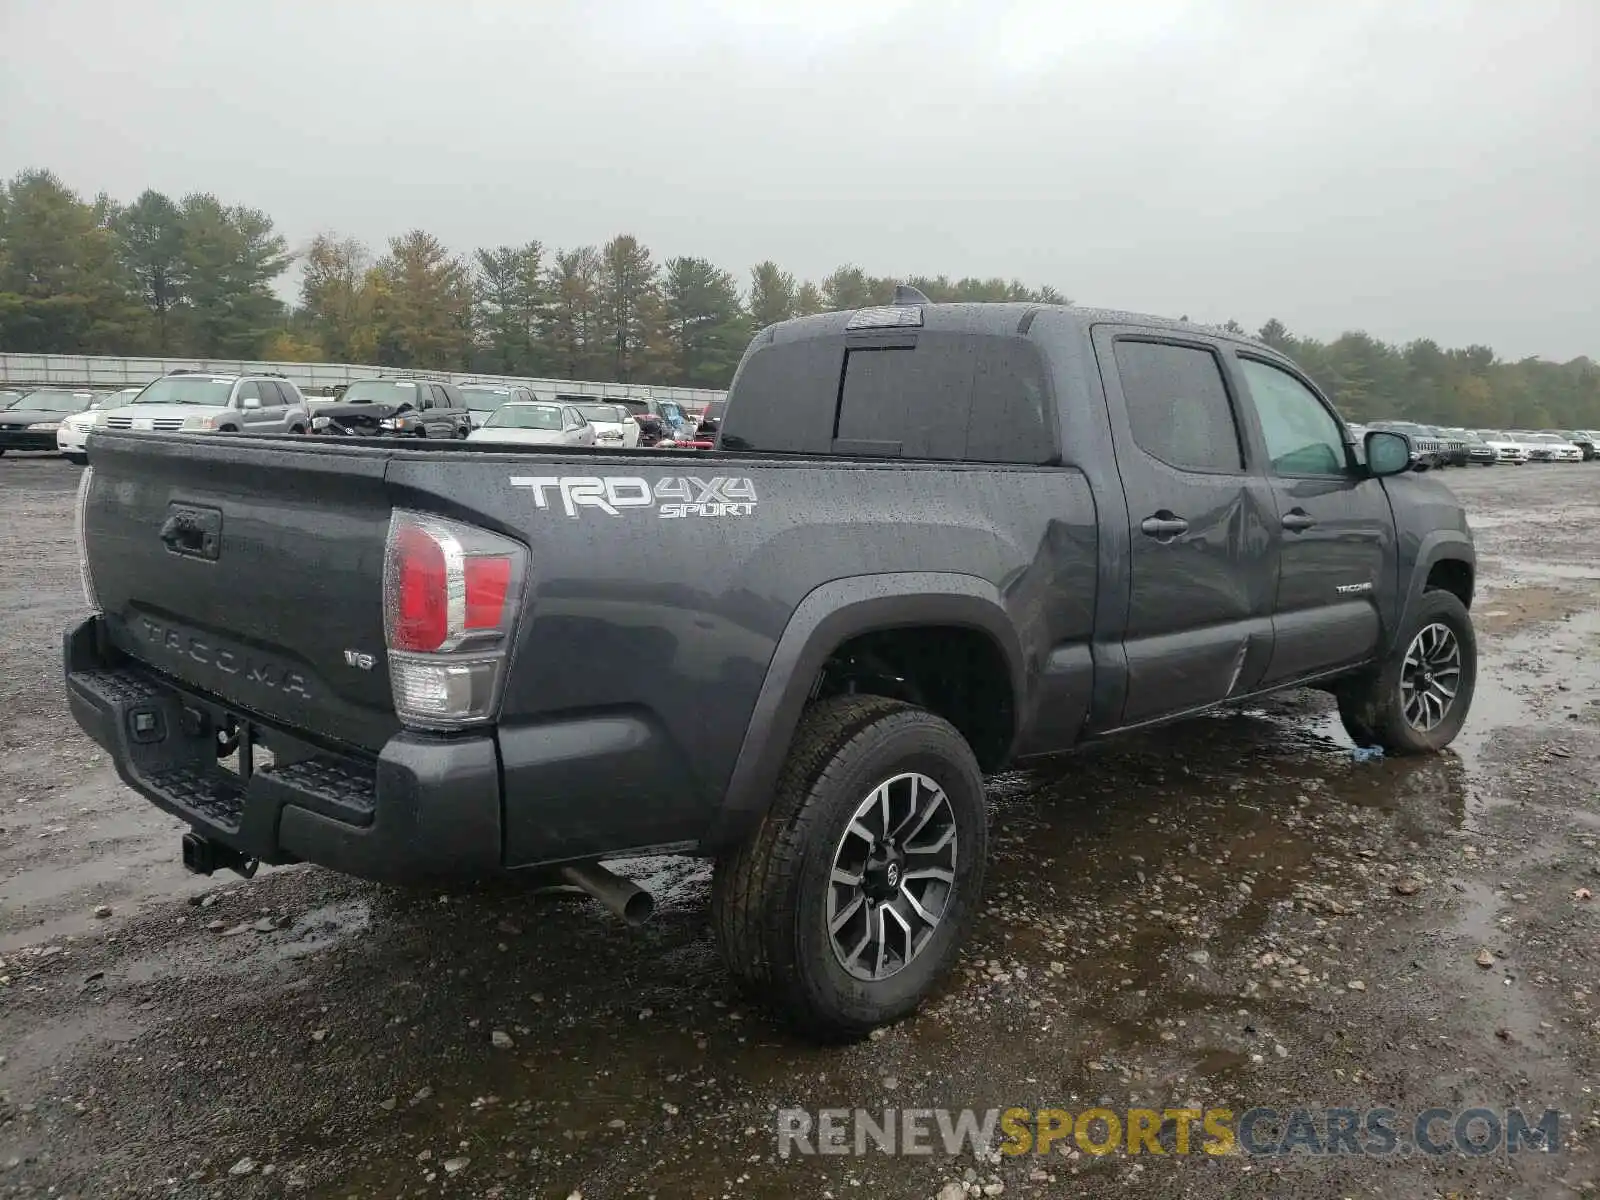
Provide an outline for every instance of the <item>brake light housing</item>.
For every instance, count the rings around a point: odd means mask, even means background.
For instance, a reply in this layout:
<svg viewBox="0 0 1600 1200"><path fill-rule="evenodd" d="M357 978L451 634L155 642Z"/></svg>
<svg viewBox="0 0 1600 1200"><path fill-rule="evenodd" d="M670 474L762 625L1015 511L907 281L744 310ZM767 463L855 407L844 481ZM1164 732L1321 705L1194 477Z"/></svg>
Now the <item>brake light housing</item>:
<svg viewBox="0 0 1600 1200"><path fill-rule="evenodd" d="M80 571L80 580L85 603L94 616L102 615L102 608L98 600L88 556L87 537L87 504L94 474L94 466L87 466L83 470L78 489L74 511L74 536Z"/></svg>
<svg viewBox="0 0 1600 1200"><path fill-rule="evenodd" d="M423 513L395 509L391 517L384 568L384 618L391 686L397 715L407 727L426 730L450 730L492 721L497 714L519 615L528 562L527 548L517 541L477 527Z"/></svg>

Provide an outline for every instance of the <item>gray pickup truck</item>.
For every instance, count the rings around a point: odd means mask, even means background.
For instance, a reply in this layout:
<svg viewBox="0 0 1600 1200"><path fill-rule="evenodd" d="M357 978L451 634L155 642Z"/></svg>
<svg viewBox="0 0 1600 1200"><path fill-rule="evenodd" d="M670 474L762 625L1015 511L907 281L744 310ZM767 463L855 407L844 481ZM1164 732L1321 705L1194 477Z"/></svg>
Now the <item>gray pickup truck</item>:
<svg viewBox="0 0 1600 1200"><path fill-rule="evenodd" d="M1313 384L1281 354L1217 330L1119 313L1042 305L932 305L908 290L889 306L801 318L762 331L745 354L712 452L565 450L345 438L146 438L97 430L77 509L85 590L94 614L64 636L70 709L134 790L189 824L184 860L197 871L303 861L378 880L471 879L515 870L580 886L631 920L646 916L650 899L599 864L629 854L678 852L714 858L713 928L734 976L816 1037L852 1037L911 1012L953 960L980 901L988 838L983 778L1008 764L1292 686L1330 690L1355 741L1407 753L1438 751L1458 733L1474 692L1474 547L1460 505L1415 462L1405 435L1374 430L1359 445Z"/></svg>

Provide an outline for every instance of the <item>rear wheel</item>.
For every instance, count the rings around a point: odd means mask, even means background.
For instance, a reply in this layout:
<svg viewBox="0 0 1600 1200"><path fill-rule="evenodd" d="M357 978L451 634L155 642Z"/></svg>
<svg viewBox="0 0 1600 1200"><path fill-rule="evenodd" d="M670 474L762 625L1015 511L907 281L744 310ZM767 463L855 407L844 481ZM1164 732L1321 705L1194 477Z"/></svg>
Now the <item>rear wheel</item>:
<svg viewBox="0 0 1600 1200"><path fill-rule="evenodd" d="M1475 689L1476 647L1474 631L1466 608L1454 594L1433 588L1423 594L1416 611L1385 663L1378 670L1346 682L1338 692L1339 710L1345 729L1358 746L1377 746L1397 754L1416 754L1440 751L1456 737L1469 711Z"/></svg>
<svg viewBox="0 0 1600 1200"><path fill-rule="evenodd" d="M79 466L86 466L88 462L87 454L68 453L65 457L73 464Z"/></svg>
<svg viewBox="0 0 1600 1200"><path fill-rule="evenodd" d="M982 776L969 745L952 725L927 711L882 696L849 696L823 701L806 712L781 775L773 805L746 842L717 862L713 892L713 923L724 960L742 985L800 1031L820 1040L852 1039L911 1014L953 962L979 904L988 846Z"/></svg>

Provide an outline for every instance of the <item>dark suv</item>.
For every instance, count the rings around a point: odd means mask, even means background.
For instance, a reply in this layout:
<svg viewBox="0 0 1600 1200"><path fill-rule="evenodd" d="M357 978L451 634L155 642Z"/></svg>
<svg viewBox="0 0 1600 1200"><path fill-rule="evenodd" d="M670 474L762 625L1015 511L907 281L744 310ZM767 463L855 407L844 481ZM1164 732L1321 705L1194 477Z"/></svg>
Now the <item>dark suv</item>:
<svg viewBox="0 0 1600 1200"><path fill-rule="evenodd" d="M312 426L313 433L452 439L465 438L472 428L471 412L460 388L450 383L412 378L376 378L351 382L337 403L318 407Z"/></svg>

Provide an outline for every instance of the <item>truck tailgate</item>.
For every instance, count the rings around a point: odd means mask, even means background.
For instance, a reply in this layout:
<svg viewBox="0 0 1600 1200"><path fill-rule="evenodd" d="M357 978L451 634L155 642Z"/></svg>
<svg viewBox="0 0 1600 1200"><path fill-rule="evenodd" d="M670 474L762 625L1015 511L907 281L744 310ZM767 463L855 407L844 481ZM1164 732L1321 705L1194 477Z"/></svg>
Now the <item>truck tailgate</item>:
<svg viewBox="0 0 1600 1200"><path fill-rule="evenodd" d="M326 447L217 435L168 439L101 433L94 438L93 467L83 517L90 575L111 641L124 653L238 708L315 734L332 729L357 746L376 751L398 730L386 665L382 601L383 564L390 509L384 485L385 453L357 448L331 454Z"/></svg>

